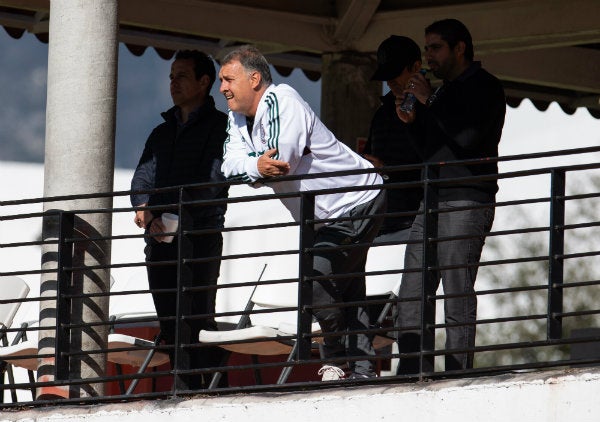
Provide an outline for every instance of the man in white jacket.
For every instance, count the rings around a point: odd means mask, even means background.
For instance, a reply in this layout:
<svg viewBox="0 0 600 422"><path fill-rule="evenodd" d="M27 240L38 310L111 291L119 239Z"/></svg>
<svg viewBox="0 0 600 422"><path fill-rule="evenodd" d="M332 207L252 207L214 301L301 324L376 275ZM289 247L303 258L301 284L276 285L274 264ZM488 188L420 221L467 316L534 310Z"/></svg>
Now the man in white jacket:
<svg viewBox="0 0 600 422"><path fill-rule="evenodd" d="M369 169L373 166L336 139L294 89L286 85L273 85L267 60L256 48L245 46L232 51L223 59L219 77L221 83L220 92L225 96L229 109L228 137L225 144L223 172L228 179L238 178L249 183L267 183L277 193L282 193L365 186L365 190L352 190L347 192L316 195L314 212L317 219L341 219L320 226L316 231L313 276L364 272L369 243L373 240L381 224L385 206L385 193L376 187L382 183L381 177L375 172L345 176L310 178L289 181L265 180L276 176L314 174L356 169ZM336 380L347 376L340 367L344 357L348 357L348 371L351 378L366 378L376 376L369 357L375 354L369 336L364 334L345 336L347 330L366 330L370 323L364 307L342 307L320 308L325 305L332 305L365 300L365 278L352 276L346 279L321 279L313 284L313 306L319 307L312 312L325 334L324 349L325 357L332 360L320 370L324 380ZM300 219L299 198L285 198L281 200L296 220ZM364 247L331 249L332 245L368 244ZM358 219L344 220L349 217Z"/></svg>

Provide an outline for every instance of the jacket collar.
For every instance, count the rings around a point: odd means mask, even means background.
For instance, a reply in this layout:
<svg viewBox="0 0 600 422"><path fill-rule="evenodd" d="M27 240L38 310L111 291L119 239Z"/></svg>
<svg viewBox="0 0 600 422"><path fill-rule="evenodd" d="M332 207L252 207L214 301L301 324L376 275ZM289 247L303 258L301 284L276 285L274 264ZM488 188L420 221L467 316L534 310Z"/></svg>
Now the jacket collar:
<svg viewBox="0 0 600 422"><path fill-rule="evenodd" d="M481 62L479 61L473 61L465 71L461 74L453 81L450 82L458 81L456 82L462 82L468 79L469 78L479 70L481 69ZM444 83L448 83L448 81L444 81Z"/></svg>
<svg viewBox="0 0 600 422"><path fill-rule="evenodd" d="M189 116L188 123L200 118L215 109L215 103L213 97L209 95L206 98L204 104L192 111ZM181 125L180 118L180 111L178 106L174 106L169 109L161 114L161 115L165 121L174 121Z"/></svg>

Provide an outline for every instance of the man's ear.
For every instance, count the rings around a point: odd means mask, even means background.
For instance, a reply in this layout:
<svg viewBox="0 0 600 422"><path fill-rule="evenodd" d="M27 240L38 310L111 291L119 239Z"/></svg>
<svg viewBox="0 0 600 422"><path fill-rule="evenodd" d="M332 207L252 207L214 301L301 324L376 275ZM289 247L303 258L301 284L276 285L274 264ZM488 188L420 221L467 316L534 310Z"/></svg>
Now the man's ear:
<svg viewBox="0 0 600 422"><path fill-rule="evenodd" d="M454 48L454 50L456 54L461 56L464 57L466 48L466 45L464 41L458 41L458 42Z"/></svg>
<svg viewBox="0 0 600 422"><path fill-rule="evenodd" d="M208 75L204 74L204 76L203 74L199 80L203 86L208 87L210 84L210 79Z"/></svg>
<svg viewBox="0 0 600 422"><path fill-rule="evenodd" d="M421 68L422 66L422 62L419 60L417 60L410 66L409 71L410 73L414 73L418 72Z"/></svg>
<svg viewBox="0 0 600 422"><path fill-rule="evenodd" d="M262 85L262 77L260 73L256 71L255 71L250 74L250 80L252 88L256 90L257 89Z"/></svg>

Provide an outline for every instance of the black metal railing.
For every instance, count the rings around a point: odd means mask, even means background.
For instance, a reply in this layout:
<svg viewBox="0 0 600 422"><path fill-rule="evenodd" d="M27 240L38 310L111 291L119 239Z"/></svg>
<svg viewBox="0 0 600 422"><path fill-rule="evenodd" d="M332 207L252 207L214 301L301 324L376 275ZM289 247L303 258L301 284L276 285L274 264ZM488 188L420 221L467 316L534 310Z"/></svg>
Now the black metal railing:
<svg viewBox="0 0 600 422"><path fill-rule="evenodd" d="M81 220L90 215L109 214L115 218L133 213L134 209L126 205L100 209L40 209L44 206L97 197L110 197L123 202L131 192L124 191L109 193L6 201L0 202L0 228L29 221L40 227L52 219L57 226L56 237L46 236L36 242L17 238L0 245L0 251L32 250L26 269L5 261L0 263L0 282L8 282L8 277L26 277L31 286L41 277L56 279L56 293L3 298L0 305L27 304L31 307L54 300L56 324L14 323L2 328L3 351L23 343L23 336L35 340L38 333L51 334L38 345L16 355L2 354L4 407L32 405L169 397L198 393L223 394L232 392L289 390L362 383L393 383L447 377L480 376L506 372L600 364L600 356L586 354L586 347L600 341L600 280L599 273L600 188L598 160L584 164L544 167L539 162L549 157L599 153L600 147L500 158L498 163L525 163L526 169L485 176L438 180L435 176L437 168L458 163L428 163L422 166L386 167L383 171L409 171L421 167L426 176L421 181L397 183L374 187L399 190L422 186L424 191L425 259L422 268L406 269L401 265L403 252L393 251L384 263L363 273L332 275L341 279L389 277L399 280L406 271L418 271L424 275L444 269L436 264L437 243L458 239L437 237L434 230L439 212L436 195L437 186L484 180L499 180L502 194L496 203L478 205L497 209L496 226L486 235L487 241L481 261L475 266L479 273L475 296L480 302L476 325L478 342L473 349L447 350L443 345L444 329L465 323L442 321L439 303L462 295L442 293L400 299L393 294L379 294L364 301L340 304L344 307L364 306L373 314L373 324L367 334L388 341L371 358L382 371L378 378L323 383L315 379L315 371L323 362L343 363L347 358L323 360L318 353L319 339L332 333L312 332L312 284L320 278L312 274L312 248L316 227L329 221L314 218L315 196L343 190L338 189L277 195L272 193L230 194L230 198L192 201L194 191L216 185L206 184L175 187L181 200L168 206L145 207L150 210L176 210L182 220L176 232L179 252L176 260L148 263L138 258L88 262L76 256L82 245L130 243L139 253L148 234L112 231L111 236L88 230L84 236L77 230ZM297 332L280 332L270 340L290 347L287 355L249 360L234 352L217 367L188 370L191 351L208 346L191 337L187 320L216 318L222 329L243 328L262 318L274 319L292 311ZM277 202L282 198L299 200L302 219L268 218L256 224L227 223L224 229L194 229L190 215L194 208L226 203L230 213L249 210L252 204ZM107 273L133 269L144 271L147 265L177 266L178 277L171 289L153 290L142 282L122 290L109 289ZM420 301L423 305L418 329L422 334L418 352L398 353L392 341L401 331L394 323L394 311L406 301ZM299 306L252 307L247 299L257 286L275 288L293 285ZM213 232L222 232L226 251L229 243L238 248L215 258L194 258L189 238ZM152 312L135 313L139 297L164 293L177 293L178 315L159 318ZM520 181L532 177L548 177L547 196L519 198L502 191L506 181ZM221 277L217 286L192 287L190 265L216 259L221 261ZM182 308L189 307L190 292L218 289L216 314L183 316ZM475 367L462 370L444 370L439 357L462 352L475 353ZM74 367L92 356L108 356L107 370L73 379ZM77 350L73 345L73 333L79 330L99 336L96 349ZM165 345L157 338L159 321L175 320L175 346ZM107 315L100 304L130 298L129 316ZM397 360L418 357L420 371L406 375L396 375L393 370ZM530 207L544 207L544 220L538 217L521 227L505 223L518 221L517 212L527 216ZM39 365L52 363L34 379L22 366L27 358L40 359ZM191 390L183 380L190 376L203 376L214 381L205 388ZM82 303L97 305L99 318L87 322L77 311ZM74 289L74 279L83 274L85 283L93 281L106 286L90 293L83 289ZM139 341L131 343L113 343L103 336L107 333L127 333ZM114 362L111 354L135 354L138 368ZM276 239L286 238L285 246L273 249L259 247L272 231ZM228 274L250 263L253 272L258 266L262 271L230 279ZM274 277L264 277L266 259L272 268L295 260L297 267L276 268ZM409 241L372 244L370 254L380 248L399 248ZM152 359L170 354L173 364L153 366ZM227 340L224 344L259 344L263 339ZM88 385L104 384L104 395L89 393ZM56 387L66 388L66 396L39 393ZM253 241L244 249L235 244L236 235ZM363 172L358 170L305 177L330 177ZM483 160L471 160L460 165L480 165ZM522 256L511 256L511 250L524 251ZM44 260L35 248L46 248ZM226 373L230 384L218 383ZM584 218L572 212L585 209ZM346 245L342 248L362 247L366 245ZM38 388L38 397L33 397L32 390ZM48 249L57 251L50 259ZM232 190L240 184L228 183ZM354 329L348 335L363 333Z"/></svg>

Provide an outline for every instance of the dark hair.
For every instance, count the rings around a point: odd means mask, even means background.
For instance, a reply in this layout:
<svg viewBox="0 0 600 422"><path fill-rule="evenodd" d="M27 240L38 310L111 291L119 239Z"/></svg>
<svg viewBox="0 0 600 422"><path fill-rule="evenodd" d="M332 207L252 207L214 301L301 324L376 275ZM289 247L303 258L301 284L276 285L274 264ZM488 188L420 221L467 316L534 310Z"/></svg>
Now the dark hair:
<svg viewBox="0 0 600 422"><path fill-rule="evenodd" d="M457 19L445 19L443 20L437 21L428 26L425 30L425 34L435 33L440 35L441 38L448 43L449 47L452 49L461 41L465 43L465 57L469 62L473 60L474 52L471 34L465 25Z"/></svg>
<svg viewBox="0 0 600 422"><path fill-rule="evenodd" d="M258 72L261 76L263 83L267 84L267 85L272 83L272 78L269 65L266 59L258 49L249 45L244 45L228 53L221 61L221 67L226 64L235 60L239 61L243 68L247 71L254 72L254 71Z"/></svg>
<svg viewBox="0 0 600 422"><path fill-rule="evenodd" d="M380 44L377 51L377 60L378 66L371 79L373 80L386 81L393 79L402 73L405 69L410 68L418 61L421 62L421 48L411 39L404 36L391 35Z"/></svg>
<svg viewBox="0 0 600 422"><path fill-rule="evenodd" d="M194 61L194 71L196 79L200 79L203 75L207 75L210 80L208 91L209 93L216 78L216 72L214 62L209 56L202 52L197 50L179 50L175 56L175 60L182 59L189 59Z"/></svg>

